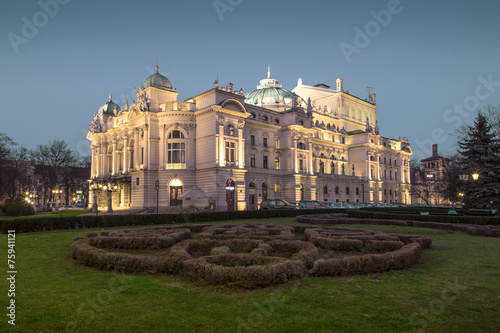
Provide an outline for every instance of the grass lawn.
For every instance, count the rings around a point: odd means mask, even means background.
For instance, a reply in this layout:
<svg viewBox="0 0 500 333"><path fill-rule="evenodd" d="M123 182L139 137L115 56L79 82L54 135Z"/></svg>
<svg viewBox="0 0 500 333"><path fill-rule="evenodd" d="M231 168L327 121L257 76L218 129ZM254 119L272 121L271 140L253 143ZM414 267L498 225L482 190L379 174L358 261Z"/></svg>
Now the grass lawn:
<svg viewBox="0 0 500 333"><path fill-rule="evenodd" d="M81 210L77 209L73 210L70 209L66 210L47 212L38 212L34 215L22 216L23 217L9 216L1 215L0 217L0 221L5 220L22 218L23 219L30 218L51 217L61 217L76 216L80 215L89 214L89 210Z"/></svg>
<svg viewBox="0 0 500 333"><path fill-rule="evenodd" d="M458 232L430 229L387 226L350 226L350 228L377 230L389 233L409 233L430 236L433 240L432 248L423 252L424 258L421 263L409 270L366 276L335 278L308 278L281 286L252 291L218 288L187 284L178 277L169 275L124 275L99 271L78 265L69 257L69 246L74 238L100 229L73 230L20 234L16 238L16 326L7 324L8 286L5 278L0 279L0 286L4 293L0 298L4 312L0 332L239 332L419 332L500 332L500 239L471 236ZM7 275L7 236L0 235L0 244L4 257L3 276ZM279 224L297 224L294 217L252 221Z"/></svg>

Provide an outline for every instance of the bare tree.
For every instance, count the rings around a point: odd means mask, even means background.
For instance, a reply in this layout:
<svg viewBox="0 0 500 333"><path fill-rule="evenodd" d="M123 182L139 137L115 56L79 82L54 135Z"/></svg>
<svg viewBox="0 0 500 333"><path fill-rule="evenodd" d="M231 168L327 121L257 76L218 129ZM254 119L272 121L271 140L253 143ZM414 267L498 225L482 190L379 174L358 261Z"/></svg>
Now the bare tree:
<svg viewBox="0 0 500 333"><path fill-rule="evenodd" d="M50 141L48 145L38 145L37 148L30 152L34 163L37 165L42 180L44 191L44 197L48 196L53 199L52 190L57 189L58 186L63 183L64 176L66 169L73 166L78 162L79 158L68 146L68 144L62 140L56 140Z"/></svg>
<svg viewBox="0 0 500 333"><path fill-rule="evenodd" d="M29 161L29 157L28 150L22 146L18 148L16 143L9 137L6 134L0 133L0 198L8 197L13 198L22 192L24 188L28 188L31 180L30 175L30 169L31 165Z"/></svg>

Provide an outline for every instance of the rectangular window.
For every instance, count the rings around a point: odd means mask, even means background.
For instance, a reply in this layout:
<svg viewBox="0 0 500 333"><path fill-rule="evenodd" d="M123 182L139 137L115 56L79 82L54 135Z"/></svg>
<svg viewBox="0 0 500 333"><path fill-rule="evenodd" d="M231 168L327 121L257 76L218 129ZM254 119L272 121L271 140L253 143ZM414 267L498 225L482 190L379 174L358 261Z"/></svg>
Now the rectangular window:
<svg viewBox="0 0 500 333"><path fill-rule="evenodd" d="M280 149L280 141L279 140L275 140L275 147L276 149Z"/></svg>
<svg viewBox="0 0 500 333"><path fill-rule="evenodd" d="M251 154L250 157L250 165L251 167L255 167L255 165L256 159L255 154Z"/></svg>
<svg viewBox="0 0 500 333"><path fill-rule="evenodd" d="M267 169L268 167L268 156L263 156L263 168Z"/></svg>
<svg viewBox="0 0 500 333"><path fill-rule="evenodd" d="M275 159L275 169L278 170L280 169L280 160L277 156Z"/></svg>
<svg viewBox="0 0 500 333"><path fill-rule="evenodd" d="M144 164L144 147L141 147L141 164Z"/></svg>
<svg viewBox="0 0 500 333"><path fill-rule="evenodd" d="M300 171L304 171L304 161L303 159L299 159L299 169Z"/></svg>
<svg viewBox="0 0 500 333"><path fill-rule="evenodd" d="M136 180L136 185L140 185L139 184L140 180L139 182L139 177L137 177Z"/></svg>
<svg viewBox="0 0 500 333"><path fill-rule="evenodd" d="M233 163L235 162L235 143L233 142L226 142L226 150L225 148L226 156L226 162Z"/></svg>
<svg viewBox="0 0 500 333"><path fill-rule="evenodd" d="M267 138L263 138L263 146L266 147L268 146L267 141L268 143Z"/></svg>
<svg viewBox="0 0 500 333"><path fill-rule="evenodd" d="M250 137L250 143L251 145L255 145L255 137L256 136L252 135Z"/></svg>
<svg viewBox="0 0 500 333"><path fill-rule="evenodd" d="M167 163L185 163L185 143L168 143L167 146L168 151L167 158Z"/></svg>

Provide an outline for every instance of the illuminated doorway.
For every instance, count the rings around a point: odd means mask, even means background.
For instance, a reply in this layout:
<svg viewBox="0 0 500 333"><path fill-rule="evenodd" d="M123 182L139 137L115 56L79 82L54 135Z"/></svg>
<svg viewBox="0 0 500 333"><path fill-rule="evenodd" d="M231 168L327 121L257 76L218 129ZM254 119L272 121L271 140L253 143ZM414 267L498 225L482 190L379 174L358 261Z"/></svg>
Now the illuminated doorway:
<svg viewBox="0 0 500 333"><path fill-rule="evenodd" d="M226 197L227 207L227 211L234 211L235 209L235 184L234 180L230 179L229 178L226 182Z"/></svg>
<svg viewBox="0 0 500 333"><path fill-rule="evenodd" d="M249 185L249 210L256 210L255 197L256 188L255 183L251 182Z"/></svg>
<svg viewBox="0 0 500 333"><path fill-rule="evenodd" d="M173 179L175 180L172 180L169 187L170 205L171 206L181 206L182 204L182 200L178 198L183 192L183 186L182 182L178 179Z"/></svg>

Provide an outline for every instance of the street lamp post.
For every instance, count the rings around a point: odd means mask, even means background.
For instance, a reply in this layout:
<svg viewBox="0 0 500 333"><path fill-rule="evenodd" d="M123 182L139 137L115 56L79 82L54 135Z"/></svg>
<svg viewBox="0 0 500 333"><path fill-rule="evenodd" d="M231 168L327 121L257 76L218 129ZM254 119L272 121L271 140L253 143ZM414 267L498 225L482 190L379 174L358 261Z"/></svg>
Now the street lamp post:
<svg viewBox="0 0 500 333"><path fill-rule="evenodd" d="M470 186L471 185L467 186L469 179L470 176L472 176L472 179L474 182L478 180L480 176L478 172L474 171L471 175L468 174L460 174L459 176L460 180L466 184L466 189L465 193L460 192L458 195L462 197L464 206L470 206L471 190Z"/></svg>
<svg viewBox="0 0 500 333"><path fill-rule="evenodd" d="M159 199L158 201L159 195L159 180L157 179L155 183L156 190L157 194L157 199L156 201L157 205L156 214L158 214L158 210L159 202L158 203Z"/></svg>
<svg viewBox="0 0 500 333"><path fill-rule="evenodd" d="M113 186L112 181L111 174L108 179L108 185L103 187L103 189L108 191L108 208L107 213L112 214L113 214L112 203L112 194L117 188L117 186Z"/></svg>
<svg viewBox="0 0 500 333"><path fill-rule="evenodd" d="M91 180L92 184L91 182L90 188L93 192L93 198L92 213L98 215L97 195L96 190L97 192L97 183L96 178L95 178Z"/></svg>

